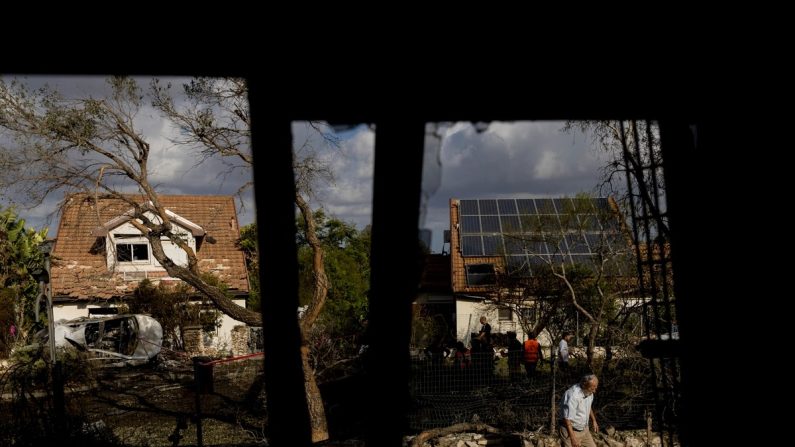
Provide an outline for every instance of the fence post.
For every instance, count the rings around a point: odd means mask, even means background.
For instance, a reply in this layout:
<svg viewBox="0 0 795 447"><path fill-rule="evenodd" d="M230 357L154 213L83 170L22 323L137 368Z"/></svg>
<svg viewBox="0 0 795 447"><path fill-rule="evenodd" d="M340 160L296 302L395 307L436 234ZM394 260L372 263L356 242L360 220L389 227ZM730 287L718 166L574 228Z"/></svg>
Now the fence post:
<svg viewBox="0 0 795 447"><path fill-rule="evenodd" d="M52 374L53 394L53 398L55 417L56 433L63 433L65 428L65 408L64 381L62 367L62 361L58 360L53 366Z"/></svg>
<svg viewBox="0 0 795 447"><path fill-rule="evenodd" d="M197 434L197 446L203 447L202 430L201 399L201 394L214 393L213 384L213 368L212 359L207 356L197 356L192 358L194 367L195 395L196 422Z"/></svg>
<svg viewBox="0 0 795 447"><path fill-rule="evenodd" d="M550 360L551 365L550 374L552 379L551 382L551 399L550 426L550 433L554 435L556 432L557 425L556 422L556 401L555 399L556 385L555 354L553 349L551 347Z"/></svg>

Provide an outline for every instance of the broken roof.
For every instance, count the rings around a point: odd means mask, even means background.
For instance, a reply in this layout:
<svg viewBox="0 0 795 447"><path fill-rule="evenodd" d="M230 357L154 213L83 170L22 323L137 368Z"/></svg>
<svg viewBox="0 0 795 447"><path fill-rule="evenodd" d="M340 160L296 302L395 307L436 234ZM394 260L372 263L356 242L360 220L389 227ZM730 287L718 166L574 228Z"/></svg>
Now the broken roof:
<svg viewBox="0 0 795 447"><path fill-rule="evenodd" d="M75 195L67 198L63 209L53 252L52 279L53 297L83 300L105 299L130 295L138 283L126 277L121 273L108 270L107 259L102 243L106 232L131 219L130 203L116 198L100 197L96 203L92 197L85 195ZM240 235L234 199L230 196L159 195L159 201L175 217L174 222L190 231L193 235L201 238L197 243L197 254L200 270L216 274L229 288L232 293L248 293L248 278L244 255L237 245ZM155 279L168 277L164 270L148 277ZM145 205L146 201L141 197L139 202Z"/></svg>

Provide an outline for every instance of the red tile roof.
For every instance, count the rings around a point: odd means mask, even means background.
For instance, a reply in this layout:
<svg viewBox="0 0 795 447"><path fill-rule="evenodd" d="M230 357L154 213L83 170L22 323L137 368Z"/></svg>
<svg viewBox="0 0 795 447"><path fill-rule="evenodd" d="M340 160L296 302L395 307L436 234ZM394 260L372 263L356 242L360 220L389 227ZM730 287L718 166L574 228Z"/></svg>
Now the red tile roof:
<svg viewBox="0 0 795 447"><path fill-rule="evenodd" d="M106 299L130 295L137 285L137 281L125 280L122 273L109 271L101 238L91 234L95 229L129 210L130 204L118 199L100 198L98 207L92 198L84 195L76 195L67 199L60 220L56 242L52 254L53 260L51 272L53 297L87 300ZM244 256L237 244L240 235L234 199L230 196L160 195L159 199L166 209L202 227L207 235L199 240L197 254L200 270L215 273L233 292L248 293L248 279ZM167 276L166 272L149 272L149 278ZM147 203L142 197L140 203Z"/></svg>
<svg viewBox="0 0 795 447"><path fill-rule="evenodd" d="M461 293L477 295L486 295L493 291L493 286L489 285L473 286L468 285L466 275L466 265L473 264L492 263L496 265L502 262L501 258L492 256L488 257L463 257L460 246L459 231L459 214L458 209L460 205L460 199L450 199L451 248L451 285L454 293Z"/></svg>

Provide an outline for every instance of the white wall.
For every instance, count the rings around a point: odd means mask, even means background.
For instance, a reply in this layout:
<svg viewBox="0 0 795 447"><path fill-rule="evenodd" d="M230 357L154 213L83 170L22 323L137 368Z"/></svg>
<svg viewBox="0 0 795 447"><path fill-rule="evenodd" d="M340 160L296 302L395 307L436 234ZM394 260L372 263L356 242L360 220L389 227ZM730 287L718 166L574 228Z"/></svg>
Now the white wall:
<svg viewBox="0 0 795 447"><path fill-rule="evenodd" d="M498 317L498 312L493 304L485 304L481 301L459 300L456 301L456 331L457 339L469 346L471 332L479 332L481 325L479 321L481 316L485 316L492 327L492 333L504 333L508 331L515 331L519 340L524 341L526 337L517 316L512 313L512 321L500 321ZM544 331L536 337L541 345L547 347L551 345L550 337L547 331Z"/></svg>
<svg viewBox="0 0 795 447"><path fill-rule="evenodd" d="M509 331L515 331L517 334L517 338L521 341L525 339L524 332L516 315L511 313L511 320L500 321L497 309L493 304L485 304L481 301L458 300L456 301L456 329L457 339L469 346L470 340L470 336L472 332L478 333L481 326L480 317L485 316L492 328L492 333L505 333Z"/></svg>
<svg viewBox="0 0 795 447"><path fill-rule="evenodd" d="M53 307L53 313L55 322L62 320L69 320L81 317L89 317L88 309L91 308L116 307L114 306L104 306L84 303L76 304L69 303L71 304L55 304Z"/></svg>
<svg viewBox="0 0 795 447"><path fill-rule="evenodd" d="M245 324L236 320L235 320L227 315L222 314L221 326L217 328L215 336L211 338L213 346L217 348L223 348L227 350L231 349L231 333L234 326ZM245 307L245 299L237 299L232 301L241 307ZM210 337L205 337L205 346L207 341L209 341Z"/></svg>

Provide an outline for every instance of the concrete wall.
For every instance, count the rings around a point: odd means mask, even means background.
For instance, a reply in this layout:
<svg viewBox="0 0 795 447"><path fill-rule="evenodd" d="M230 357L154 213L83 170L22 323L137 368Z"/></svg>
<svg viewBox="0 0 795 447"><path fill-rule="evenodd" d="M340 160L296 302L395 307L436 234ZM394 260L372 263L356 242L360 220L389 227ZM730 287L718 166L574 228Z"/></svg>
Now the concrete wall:
<svg viewBox="0 0 795 447"><path fill-rule="evenodd" d="M221 325L210 338L205 331L204 343L205 347L210 346L227 351L231 351L232 347L232 332L235 326L244 324L224 314L222 317ZM233 300L235 304L245 307L245 299L236 299L238 300Z"/></svg>

